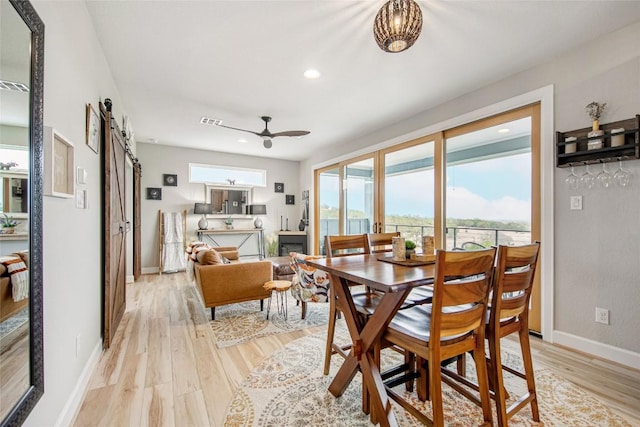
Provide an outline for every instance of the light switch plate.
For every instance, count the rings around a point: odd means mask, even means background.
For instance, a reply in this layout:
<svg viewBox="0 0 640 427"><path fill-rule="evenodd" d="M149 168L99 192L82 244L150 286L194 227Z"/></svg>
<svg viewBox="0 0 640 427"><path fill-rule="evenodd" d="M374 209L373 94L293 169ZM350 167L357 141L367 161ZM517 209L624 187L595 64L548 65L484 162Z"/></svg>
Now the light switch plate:
<svg viewBox="0 0 640 427"><path fill-rule="evenodd" d="M582 196L571 196L570 199L570 209L573 210L582 210Z"/></svg>
<svg viewBox="0 0 640 427"><path fill-rule="evenodd" d="M77 167L77 183L80 184L86 184L87 178L87 170L81 167Z"/></svg>

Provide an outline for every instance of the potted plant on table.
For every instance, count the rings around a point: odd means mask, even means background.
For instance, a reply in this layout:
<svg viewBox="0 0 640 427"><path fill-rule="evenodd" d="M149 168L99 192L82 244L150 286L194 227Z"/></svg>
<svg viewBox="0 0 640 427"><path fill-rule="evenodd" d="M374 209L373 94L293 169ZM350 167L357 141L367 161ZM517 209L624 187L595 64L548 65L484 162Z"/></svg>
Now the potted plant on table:
<svg viewBox="0 0 640 427"><path fill-rule="evenodd" d="M229 217L227 217L224 222L225 224L225 228L230 230L234 228L233 225L233 218Z"/></svg>
<svg viewBox="0 0 640 427"><path fill-rule="evenodd" d="M411 240L406 240L405 243L405 251L406 259L410 259L411 255L415 253L416 243Z"/></svg>
<svg viewBox="0 0 640 427"><path fill-rule="evenodd" d="M5 212L4 216L5 217L0 220L0 225L2 228L3 234L13 234L18 223L17 222L13 217L9 217Z"/></svg>

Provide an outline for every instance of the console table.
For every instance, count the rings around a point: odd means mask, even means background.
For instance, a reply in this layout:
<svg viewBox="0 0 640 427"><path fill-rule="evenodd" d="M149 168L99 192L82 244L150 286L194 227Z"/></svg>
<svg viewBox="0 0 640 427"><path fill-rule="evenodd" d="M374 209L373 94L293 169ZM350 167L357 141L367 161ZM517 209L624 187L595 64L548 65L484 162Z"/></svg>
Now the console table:
<svg viewBox="0 0 640 427"><path fill-rule="evenodd" d="M265 258L264 237L264 230L261 228L255 228L251 229L223 229L197 230L197 236L200 241L218 246L230 246L226 243L222 244L215 240L223 236L233 236L233 239L238 241L232 244L237 247L239 252L241 248L250 238L254 237L257 239L258 253L246 254L240 254L240 256L258 256L261 260Z"/></svg>

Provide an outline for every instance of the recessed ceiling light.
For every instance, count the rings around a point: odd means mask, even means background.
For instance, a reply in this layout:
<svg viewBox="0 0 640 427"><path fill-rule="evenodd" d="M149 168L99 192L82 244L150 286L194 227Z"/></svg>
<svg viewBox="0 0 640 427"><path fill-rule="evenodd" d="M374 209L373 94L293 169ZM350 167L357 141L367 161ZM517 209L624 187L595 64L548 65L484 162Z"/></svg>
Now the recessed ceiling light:
<svg viewBox="0 0 640 427"><path fill-rule="evenodd" d="M506 128L502 128L498 130L498 133L506 133L510 132L510 129Z"/></svg>
<svg viewBox="0 0 640 427"><path fill-rule="evenodd" d="M304 73L304 77L308 79L316 79L320 77L321 75L319 71L315 69L307 69Z"/></svg>
<svg viewBox="0 0 640 427"><path fill-rule="evenodd" d="M249 142L245 139L241 139L243 138L237 140L239 141L237 142L241 143L245 143Z"/></svg>

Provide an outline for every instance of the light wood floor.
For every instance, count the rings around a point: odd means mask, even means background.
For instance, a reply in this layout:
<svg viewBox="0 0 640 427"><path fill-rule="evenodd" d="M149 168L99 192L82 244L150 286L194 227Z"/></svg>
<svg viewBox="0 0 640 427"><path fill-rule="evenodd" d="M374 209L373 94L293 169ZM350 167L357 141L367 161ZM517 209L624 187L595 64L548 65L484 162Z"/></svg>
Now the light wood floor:
<svg viewBox="0 0 640 427"><path fill-rule="evenodd" d="M254 367L280 347L297 338L324 330L326 326L261 338L241 345L220 349L215 345L208 323L209 310L204 309L184 273L142 276L137 283L128 286L127 311L119 328L111 348L103 353L91 379L82 404L73 426L222 426L226 410L237 387ZM532 344L535 367L544 367L592 392L602 402L616 409L634 425L640 425L640 372L625 367L544 343L534 338ZM507 345L518 345L513 341Z"/></svg>

